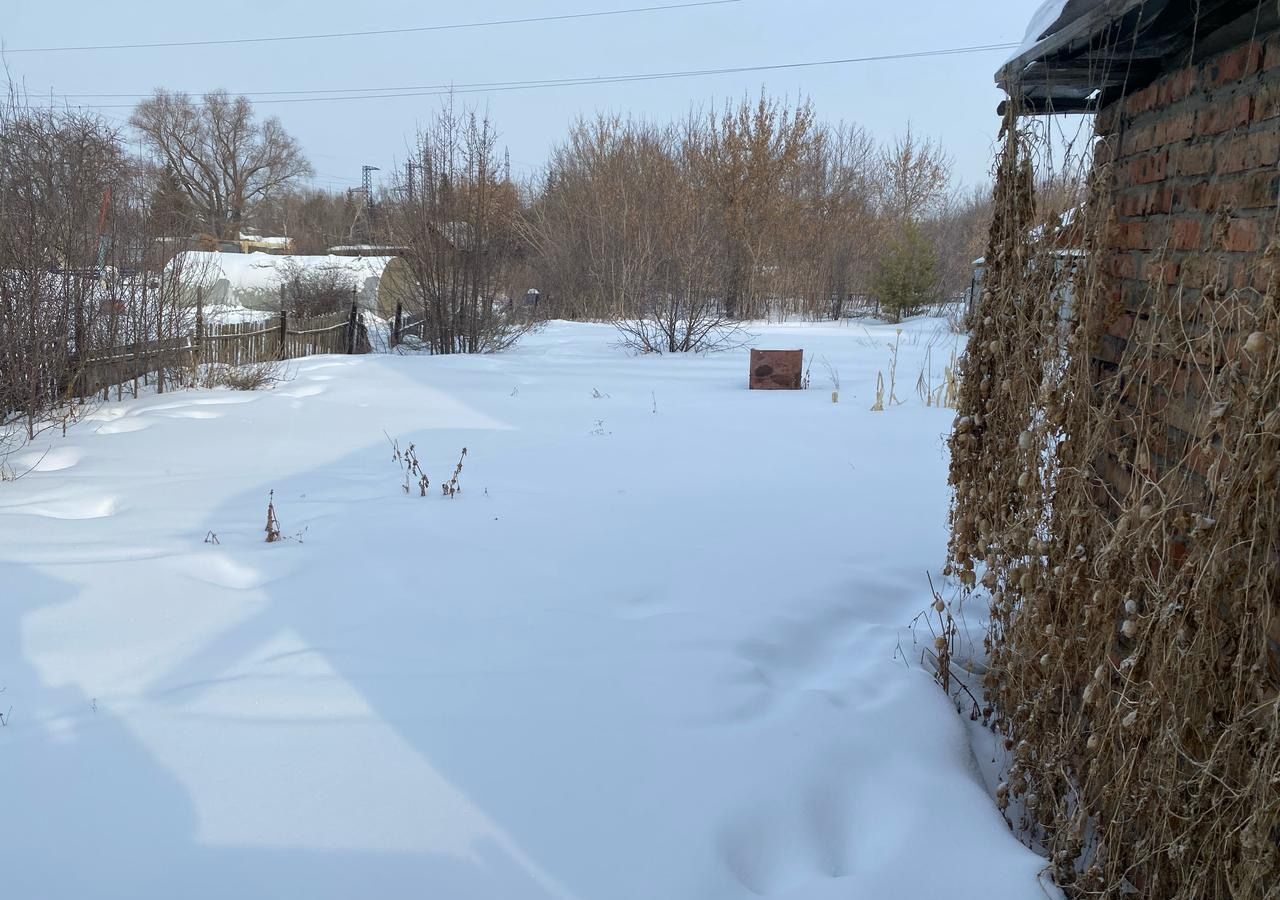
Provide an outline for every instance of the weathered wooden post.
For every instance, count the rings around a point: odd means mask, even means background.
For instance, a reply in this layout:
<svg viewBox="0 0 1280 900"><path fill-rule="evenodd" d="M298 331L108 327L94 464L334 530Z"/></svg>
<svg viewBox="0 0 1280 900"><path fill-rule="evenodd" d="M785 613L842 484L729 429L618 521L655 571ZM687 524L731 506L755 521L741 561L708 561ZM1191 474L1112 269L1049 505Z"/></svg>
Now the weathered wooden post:
<svg viewBox="0 0 1280 900"><path fill-rule="evenodd" d="M353 299L347 326L346 341L346 352L349 354L356 354L358 321L358 304L354 296L353 290Z"/></svg>
<svg viewBox="0 0 1280 900"><path fill-rule="evenodd" d="M391 347L393 348L399 344L401 338L402 322L402 303L397 301L393 327L391 341Z"/></svg>
<svg viewBox="0 0 1280 900"><path fill-rule="evenodd" d="M288 314L286 309L282 307L280 314L279 329L279 344L277 357L282 360L288 358L287 353L287 334Z"/></svg>
<svg viewBox="0 0 1280 900"><path fill-rule="evenodd" d="M193 365L197 370L202 361L205 327L203 311L203 287L196 287L195 343L192 355Z"/></svg>

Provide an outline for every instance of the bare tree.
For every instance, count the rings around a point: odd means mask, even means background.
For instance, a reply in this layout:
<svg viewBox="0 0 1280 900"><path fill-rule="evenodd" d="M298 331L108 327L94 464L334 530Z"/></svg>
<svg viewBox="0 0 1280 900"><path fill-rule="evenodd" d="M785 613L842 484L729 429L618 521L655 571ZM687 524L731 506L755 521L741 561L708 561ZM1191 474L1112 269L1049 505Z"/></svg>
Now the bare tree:
<svg viewBox="0 0 1280 900"><path fill-rule="evenodd" d="M964 193L957 192L944 199L935 215L924 224L925 233L934 246L937 261L936 274L938 278L937 296L948 302L956 300L969 287L973 274L974 261L983 251L991 217L990 187L981 186Z"/></svg>
<svg viewBox="0 0 1280 900"><path fill-rule="evenodd" d="M609 320L618 328L624 346L639 352L684 352L716 349L731 343L737 326L726 312L719 292L722 285L720 211L702 202L693 188L694 153L682 130L607 116L573 125L568 142L556 150L540 194L529 210L526 231L539 263L542 282L563 298L556 311L563 315L567 309L589 318Z"/></svg>
<svg viewBox="0 0 1280 900"><path fill-rule="evenodd" d="M789 205L790 213L780 223L778 289L779 313L839 319L854 298L865 294L879 228L875 209L876 143L861 127L842 125L817 128L802 157L797 176L790 188L795 198Z"/></svg>
<svg viewBox="0 0 1280 900"><path fill-rule="evenodd" d="M696 111L675 127L605 116L574 124L541 180L530 187L526 212L530 275L559 317L662 322L675 297L686 304L695 293L708 303L697 307L731 319L773 316L841 317L854 309L872 310L874 277L907 221L914 223L929 252L939 259L939 291L951 291L968 261L964 247L981 211L951 197L948 158L938 145L911 134L883 148L858 126L816 124L810 106L762 98L739 102L711 115ZM683 270L699 291L670 291L657 287L672 267ZM711 275L693 277L692 249L696 247ZM678 241L672 229L685 229Z"/></svg>
<svg viewBox="0 0 1280 900"><path fill-rule="evenodd" d="M415 185L411 194L407 174L398 192L400 200L388 208L390 239L403 248L402 255L413 275L408 287L421 320L423 342L435 353L474 353L498 351L514 344L533 324L515 310L509 280L512 263L518 253L518 194L497 151L497 134L488 118L456 106L451 96L418 136L415 154Z"/></svg>
<svg viewBox="0 0 1280 900"><path fill-rule="evenodd" d="M264 200L312 171L298 144L274 117L257 121L249 99L219 90L205 94L198 103L185 93L160 90L135 108L129 123L140 133L148 150L177 191L186 196L194 227L218 238L237 238L242 226Z"/></svg>
<svg viewBox="0 0 1280 900"><path fill-rule="evenodd" d="M348 191L334 192L312 187L298 187L294 186L268 197L258 204L255 213L255 225L266 233L289 235L292 239L295 253L307 255L325 254L331 246L347 243L351 224L356 214L356 204L363 204L363 197L353 197Z"/></svg>
<svg viewBox="0 0 1280 900"><path fill-rule="evenodd" d="M33 436L43 417L65 397L78 359L93 343L101 309L98 297L99 225L110 188L126 178L128 166L113 129L96 117L28 108L13 94L0 110L0 421L21 420L28 437Z"/></svg>
<svg viewBox="0 0 1280 900"><path fill-rule="evenodd" d="M896 221L917 220L935 211L946 196L949 188L953 162L940 143L930 139L919 139L908 126L907 133L882 149L880 184L882 211Z"/></svg>
<svg viewBox="0 0 1280 900"><path fill-rule="evenodd" d="M807 100L793 107L762 94L754 104L746 100L727 105L719 115L691 116L684 136L693 170L695 188L701 195L701 201L717 211L721 218L722 295L728 315L741 318L765 314L764 296L766 292L761 276L768 270L769 255L777 246L779 220L786 216L789 183L796 177L803 156L814 135L814 112Z"/></svg>

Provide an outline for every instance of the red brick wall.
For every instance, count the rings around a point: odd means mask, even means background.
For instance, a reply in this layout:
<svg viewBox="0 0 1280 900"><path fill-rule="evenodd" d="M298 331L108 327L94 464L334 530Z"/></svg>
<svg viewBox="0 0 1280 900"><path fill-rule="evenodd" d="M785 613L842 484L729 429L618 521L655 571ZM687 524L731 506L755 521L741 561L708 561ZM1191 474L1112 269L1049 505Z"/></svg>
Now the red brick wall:
<svg viewBox="0 0 1280 900"><path fill-rule="evenodd" d="M1139 419L1155 419L1166 426L1146 436L1157 469L1180 466L1193 477L1205 475L1211 461L1189 451L1192 436L1210 438L1212 425L1201 403L1206 375L1217 361L1195 357L1190 351L1179 356L1158 357L1138 370L1117 370L1131 332L1159 327L1151 318L1156 290L1180 298L1187 316L1178 327L1191 328L1222 312L1222 294L1241 288L1231 302L1247 302L1253 291L1265 290L1266 276L1258 263L1276 228L1277 197L1280 181L1280 34L1270 34L1165 76L1100 111L1096 124L1099 160L1112 160L1116 225L1105 265L1115 284L1105 332L1094 354L1099 378L1141 379L1154 388L1145 410L1123 409L1116 427L1134 429ZM1121 497L1128 485L1131 470L1124 460L1111 457L1097 461L1103 477ZM1218 291L1203 292L1206 285L1217 285Z"/></svg>

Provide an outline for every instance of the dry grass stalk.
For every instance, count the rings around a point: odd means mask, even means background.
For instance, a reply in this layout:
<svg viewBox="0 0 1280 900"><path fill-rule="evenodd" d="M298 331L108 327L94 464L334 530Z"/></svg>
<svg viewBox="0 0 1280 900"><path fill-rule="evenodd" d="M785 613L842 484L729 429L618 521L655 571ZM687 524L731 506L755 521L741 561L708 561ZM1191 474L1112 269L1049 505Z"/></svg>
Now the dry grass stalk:
<svg viewBox="0 0 1280 900"><path fill-rule="evenodd" d="M467 449L463 447L459 460L449 481L442 484L442 491L444 496L451 498L455 497L461 490L458 479L461 472L464 460L467 454Z"/></svg>
<svg viewBox="0 0 1280 900"><path fill-rule="evenodd" d="M281 541L282 537L280 525L274 507L274 491L269 491L269 502L267 510L266 523L264 529L266 535L265 541L269 543Z"/></svg>

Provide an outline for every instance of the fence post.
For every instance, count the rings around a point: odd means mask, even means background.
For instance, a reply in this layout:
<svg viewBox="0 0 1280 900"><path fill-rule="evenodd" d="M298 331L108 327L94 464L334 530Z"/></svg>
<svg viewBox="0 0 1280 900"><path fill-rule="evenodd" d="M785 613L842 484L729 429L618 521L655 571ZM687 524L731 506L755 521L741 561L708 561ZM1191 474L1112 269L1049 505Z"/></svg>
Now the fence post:
<svg viewBox="0 0 1280 900"><path fill-rule="evenodd" d="M203 309L203 287L197 287L196 292L195 344L193 353L194 363L196 367L200 366L203 356L203 348L205 328Z"/></svg>
<svg viewBox="0 0 1280 900"><path fill-rule="evenodd" d="M286 310L282 307L280 314L278 358L282 360L288 358L287 353L287 330L288 314Z"/></svg>
<svg viewBox="0 0 1280 900"><path fill-rule="evenodd" d="M391 347L393 348L399 344L401 338L402 324L402 303L397 301L391 340Z"/></svg>
<svg viewBox="0 0 1280 900"><path fill-rule="evenodd" d="M347 328L347 345L346 350L347 354L354 354L356 351L358 319L358 302L353 298Z"/></svg>

